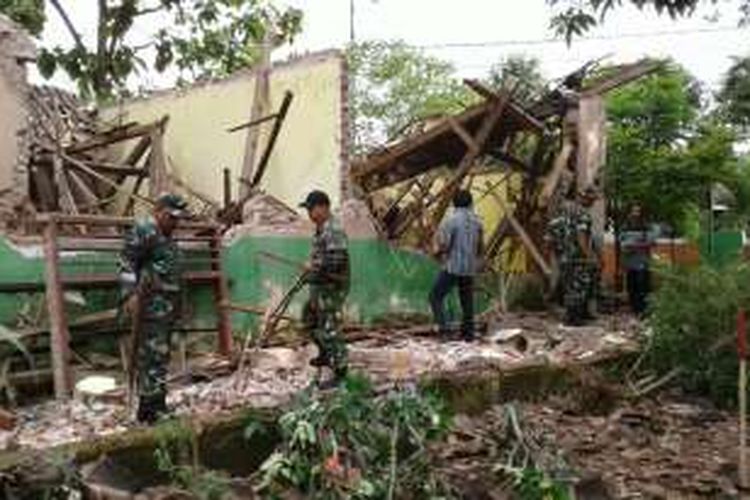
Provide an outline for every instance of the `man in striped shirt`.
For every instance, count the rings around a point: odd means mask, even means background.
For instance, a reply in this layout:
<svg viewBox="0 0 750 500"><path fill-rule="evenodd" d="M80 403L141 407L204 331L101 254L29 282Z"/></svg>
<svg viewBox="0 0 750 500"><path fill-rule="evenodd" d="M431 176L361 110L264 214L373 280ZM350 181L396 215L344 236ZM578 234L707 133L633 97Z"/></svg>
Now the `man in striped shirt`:
<svg viewBox="0 0 750 500"><path fill-rule="evenodd" d="M474 277L479 270L483 247L483 233L482 224L472 208L473 199L468 190L459 190L453 200L454 210L450 217L444 220L439 229L437 237L438 256L443 261L443 267L434 284L429 299L433 314L441 333L446 333L448 329L444 308L444 300L454 287L458 286L462 315L461 333L464 340L470 341L474 339L473 298L473 287Z"/></svg>

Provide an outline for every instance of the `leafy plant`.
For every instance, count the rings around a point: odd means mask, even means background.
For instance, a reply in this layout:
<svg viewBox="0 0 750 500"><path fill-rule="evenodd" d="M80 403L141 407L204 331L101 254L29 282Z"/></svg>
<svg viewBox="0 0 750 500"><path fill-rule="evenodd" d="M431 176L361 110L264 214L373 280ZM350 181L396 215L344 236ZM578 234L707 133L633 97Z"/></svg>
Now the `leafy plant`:
<svg viewBox="0 0 750 500"><path fill-rule="evenodd" d="M566 486L552 479L543 471L533 468L527 468L514 471L514 490L520 500L567 500L571 499Z"/></svg>
<svg viewBox="0 0 750 500"><path fill-rule="evenodd" d="M646 365L661 377L671 373L681 387L688 392L709 397L718 404L724 406L734 404L736 397L737 356L734 350L733 337L737 312L740 307L750 309L750 266L745 263L734 263L719 267L705 265L695 268L658 269L660 285L651 298L651 313L649 322L652 332L645 358Z"/></svg>
<svg viewBox="0 0 750 500"><path fill-rule="evenodd" d="M293 409L279 419L283 443L261 467L262 477L257 489L265 495L278 495L288 490L293 490L310 498L334 499L339 498L432 498L446 494L446 489L431 471L427 446L447 433L449 423L443 405L437 398L410 390L400 390L377 398L369 381L361 377L350 377L329 399L316 399L307 394Z"/></svg>
<svg viewBox="0 0 750 500"><path fill-rule="evenodd" d="M173 485L193 495L201 500L220 500L226 496L230 490L227 478L218 472L207 470L194 465L180 465L175 463L169 450L162 446L155 450L154 455L157 462L158 470L169 475Z"/></svg>
<svg viewBox="0 0 750 500"><path fill-rule="evenodd" d="M259 44L265 40L275 47L288 41L301 30L301 11L291 8L281 10L268 3L257 0L123 0L94 2L98 17L94 39L88 40L60 0L0 0L0 11L38 36L42 33L46 22L45 7L61 18L73 43L69 45L43 46L36 62L41 74L48 78L61 69L77 84L82 94L104 100L126 92L129 77L149 68L161 73L170 68L176 69L181 80L221 76L252 64L259 56ZM132 34L142 31L141 26L155 24L164 27L149 33L146 43L133 43Z"/></svg>
<svg viewBox="0 0 750 500"><path fill-rule="evenodd" d="M611 11L621 7L625 4L629 4L642 10L647 7L652 7L658 15L668 15L671 19L684 18L690 17L699 5L717 4L716 0L631 0L627 1L619 0L547 0L548 4L556 11L552 21L552 27L558 35L563 36L569 44L573 38L580 36L604 20ZM750 0L741 0L737 6L742 17L742 23L746 23L750 17Z"/></svg>

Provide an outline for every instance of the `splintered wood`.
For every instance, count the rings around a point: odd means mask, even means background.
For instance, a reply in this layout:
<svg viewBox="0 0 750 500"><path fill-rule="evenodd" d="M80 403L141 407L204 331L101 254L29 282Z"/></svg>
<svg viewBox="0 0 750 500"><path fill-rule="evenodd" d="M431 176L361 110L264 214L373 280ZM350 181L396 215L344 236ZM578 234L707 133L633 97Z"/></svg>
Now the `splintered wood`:
<svg viewBox="0 0 750 500"><path fill-rule="evenodd" d="M149 206L156 193L169 188L163 139L168 117L146 124L128 123L120 125L108 125L98 119L96 112L88 109L71 94L51 87L34 87L30 93L28 104L30 112L29 143L26 167L29 181L26 191L30 207L15 209L21 216L14 219L33 218L34 213L49 213L111 215L127 216L133 214L136 202ZM28 230L34 226L25 220L12 220L8 222L10 229L19 231ZM140 187L149 179L150 197L140 194ZM78 227L79 233L86 228Z"/></svg>
<svg viewBox="0 0 750 500"><path fill-rule="evenodd" d="M488 184L476 181L483 178L494 186L476 198L484 199L489 193L500 205L501 217L496 226L487 230L485 263L496 269L510 261L517 248L523 248L541 273L549 275L549 267L541 250L546 219L564 194L562 190L572 185L589 186L597 182L606 149L602 94L656 70L659 64L641 62L624 66L586 86L582 84L597 64L591 63L563 79L559 87L551 90L526 106L515 100L512 91L497 91L477 81L469 80L464 82L484 100L458 114L444 118L436 124L353 162L351 169L352 180L363 193L383 236L402 245L415 247L429 253L440 223L457 189L462 187L478 193L477 188Z"/></svg>

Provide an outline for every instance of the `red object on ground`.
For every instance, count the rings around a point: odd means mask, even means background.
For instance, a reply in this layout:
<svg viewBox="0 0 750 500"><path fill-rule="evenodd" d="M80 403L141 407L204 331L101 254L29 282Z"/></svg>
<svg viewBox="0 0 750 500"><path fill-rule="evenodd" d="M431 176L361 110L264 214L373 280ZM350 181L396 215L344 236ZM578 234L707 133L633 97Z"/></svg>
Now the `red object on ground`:
<svg viewBox="0 0 750 500"><path fill-rule="evenodd" d="M746 313L744 309L740 309L737 314L737 323L736 327L737 337L737 349L739 358L746 359L747 357L747 324Z"/></svg>
<svg viewBox="0 0 750 500"><path fill-rule="evenodd" d="M16 424L16 416L12 413L4 409L0 408L0 430L10 431L13 430Z"/></svg>

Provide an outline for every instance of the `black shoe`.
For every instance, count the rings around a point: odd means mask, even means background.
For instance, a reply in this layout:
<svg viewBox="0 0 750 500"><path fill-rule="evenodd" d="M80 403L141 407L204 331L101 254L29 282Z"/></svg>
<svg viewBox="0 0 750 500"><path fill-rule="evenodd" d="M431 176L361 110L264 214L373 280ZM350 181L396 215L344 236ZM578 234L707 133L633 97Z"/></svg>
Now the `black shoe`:
<svg viewBox="0 0 750 500"><path fill-rule="evenodd" d="M148 424L154 424L163 417L169 415L169 411L166 402L165 396L160 395L158 396L151 396L141 397L139 401L137 415L137 421Z"/></svg>
<svg viewBox="0 0 750 500"><path fill-rule="evenodd" d="M310 360L309 362L310 366L312 366L318 368L328 366L329 363L328 360L325 356L319 355Z"/></svg>
<svg viewBox="0 0 750 500"><path fill-rule="evenodd" d="M476 336L473 332L471 333L462 333L461 338L463 341L468 342L472 342L476 340Z"/></svg>

